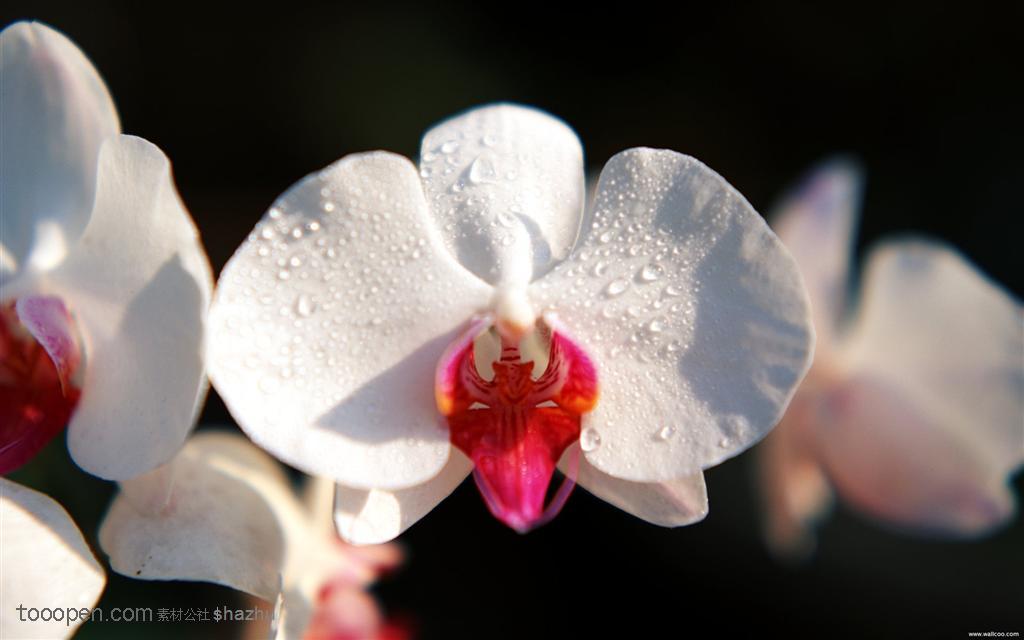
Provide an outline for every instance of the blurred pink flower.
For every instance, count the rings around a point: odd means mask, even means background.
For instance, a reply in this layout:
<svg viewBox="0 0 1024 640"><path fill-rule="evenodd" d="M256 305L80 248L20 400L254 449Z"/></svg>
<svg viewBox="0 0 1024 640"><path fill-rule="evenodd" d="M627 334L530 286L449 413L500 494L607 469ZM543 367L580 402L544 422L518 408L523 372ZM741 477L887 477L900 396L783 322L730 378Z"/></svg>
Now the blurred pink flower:
<svg viewBox="0 0 1024 640"><path fill-rule="evenodd" d="M774 227L799 264L810 294L817 333L816 360L781 422L759 449L760 485L763 491L766 534L771 547L780 554L800 556L814 549L814 523L827 512L834 494L858 511L894 528L947 537L966 537L987 533L1013 516L1016 506L1008 481L1024 459L1024 328L1021 306L954 251L934 241L909 237L886 241L869 252L859 295L850 296L848 279L862 182L857 167L837 160L816 170L802 187L785 200L774 218Z"/></svg>
<svg viewBox="0 0 1024 640"><path fill-rule="evenodd" d="M367 585L400 562L400 550L393 545L352 548L337 537L332 524L333 484L310 479L304 496L297 496L282 467L241 435L207 430L192 437L172 463L152 473L121 483L121 490L100 527L100 543L115 571L130 577L149 580L194 580L222 584L265 600L274 610L273 638L345 638L370 640L401 637L398 631L384 621L374 601L364 591Z"/></svg>

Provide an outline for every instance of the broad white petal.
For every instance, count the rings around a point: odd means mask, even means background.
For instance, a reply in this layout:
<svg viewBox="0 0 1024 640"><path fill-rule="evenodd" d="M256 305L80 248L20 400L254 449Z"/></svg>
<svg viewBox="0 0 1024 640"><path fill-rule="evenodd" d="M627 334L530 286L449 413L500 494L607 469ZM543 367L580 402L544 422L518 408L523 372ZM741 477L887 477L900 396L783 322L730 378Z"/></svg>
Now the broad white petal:
<svg viewBox="0 0 1024 640"><path fill-rule="evenodd" d="M0 611L0 638L41 638L70 637L98 600L105 586L106 576L72 519L59 504L47 496L0 477L0 595ZM60 610L61 620L47 622L39 620L40 609ZM36 621L29 620L32 608L36 609ZM19 612L20 605L27 609Z"/></svg>
<svg viewBox="0 0 1024 640"><path fill-rule="evenodd" d="M541 111L508 103L473 109L437 125L424 136L421 149L420 168L431 209L447 246L463 265L488 283L509 282L523 285L540 276L568 255L577 237L584 205L583 153L577 136L565 123Z"/></svg>
<svg viewBox="0 0 1024 640"><path fill-rule="evenodd" d="M811 303L817 338L817 357L823 357L832 348L847 307L849 276L855 229L859 214L863 177L858 166L847 160L835 159L816 168L797 189L787 195L771 216L772 226L797 263L803 277Z"/></svg>
<svg viewBox="0 0 1024 640"><path fill-rule="evenodd" d="M933 421L937 428L965 441L984 458L996 473L1007 474L1024 462L1024 369L1021 359L1024 348L1024 313L1020 304L978 272L956 252L937 243L907 240L885 244L871 253L864 282L861 309L842 352L841 364L849 375L870 376Z"/></svg>
<svg viewBox="0 0 1024 640"><path fill-rule="evenodd" d="M945 536L968 536L984 533L1007 521L1016 509L1005 471L984 446L990 444L977 434L954 430L938 406L918 404L914 396L885 378L860 375L849 380L822 400L816 425L817 452L822 465L842 500L869 515L890 524ZM981 431L986 426L976 419L969 424Z"/></svg>
<svg viewBox="0 0 1024 640"><path fill-rule="evenodd" d="M0 125L0 191L3 201L3 214L0 218L0 253L20 269L31 266L45 270L60 262L87 225L93 204L99 148L104 139L121 131L117 114L103 81L87 58L66 36L41 23L18 22L0 32ZM0 274L9 275L12 270L3 269Z"/></svg>
<svg viewBox="0 0 1024 640"><path fill-rule="evenodd" d="M581 457L577 475L577 483L592 494L628 513L653 524L666 527L677 527L692 524L703 520L708 512L707 492L702 472L671 481L648 483L631 482L607 475ZM558 467L565 474L568 469L567 457L576 454L568 449Z"/></svg>
<svg viewBox="0 0 1024 640"><path fill-rule="evenodd" d="M591 230L570 258L532 286L530 293L540 312L551 307L596 363L601 395L594 411L583 416L586 458L602 472L633 482L663 482L695 474L742 451L764 436L779 418L810 363L813 341L807 298L793 259L746 200L719 176L693 158L670 151L634 148L612 158L602 172Z"/></svg>
<svg viewBox="0 0 1024 640"><path fill-rule="evenodd" d="M436 475L444 465L450 448L446 425L436 410L433 389L434 368L445 347L475 311L487 303L491 289L459 266L444 248L429 216L418 175L410 161L387 152L352 155L299 182L278 200L225 267L211 314L208 353L212 380L237 421L256 443L301 470L359 488L399 488L420 484Z"/></svg>
<svg viewBox="0 0 1024 640"><path fill-rule="evenodd" d="M171 459L180 448L192 426L207 388L202 357L205 317L212 290L212 274L196 229L172 184L169 161L157 147L139 138L123 135L110 138L101 148L95 207L87 229L65 262L48 276L47 291L60 296L78 321L85 348L85 375L80 402L67 430L70 455L86 471L107 479L125 479L144 473Z"/></svg>
<svg viewBox="0 0 1024 640"><path fill-rule="evenodd" d="M123 491L116 497L100 528L100 545L109 556L112 569L126 576L154 580L201 580L225 585L273 601L279 589L279 576L285 568L289 529L305 526L303 510L291 492L280 467L242 437L225 433L205 432L192 437L172 463L174 482L169 501L159 509L139 509L137 496L146 494L161 495L147 487L155 481L148 475L123 482Z"/></svg>
<svg viewBox="0 0 1024 640"><path fill-rule="evenodd" d="M472 462L458 450L453 448L445 468L435 477L423 484L400 490L359 490L337 484L335 494L335 524L340 535L348 542L361 545L382 543L394 539L414 524L457 488L472 470Z"/></svg>

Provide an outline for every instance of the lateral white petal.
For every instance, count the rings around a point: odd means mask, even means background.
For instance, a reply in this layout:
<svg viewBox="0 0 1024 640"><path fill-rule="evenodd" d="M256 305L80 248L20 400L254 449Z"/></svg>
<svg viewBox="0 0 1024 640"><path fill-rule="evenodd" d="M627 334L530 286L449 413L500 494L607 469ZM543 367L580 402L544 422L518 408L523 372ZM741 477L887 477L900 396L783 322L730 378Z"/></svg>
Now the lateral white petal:
<svg viewBox="0 0 1024 640"><path fill-rule="evenodd" d="M409 160L393 154L378 152L349 156L299 182L277 201L224 269L211 313L208 353L211 378L237 421L256 443L295 467L358 488L400 488L420 484L436 475L446 463L450 447L446 425L436 410L433 392L434 369L439 357L467 319L490 299L490 288L459 266L443 246L429 216L418 175Z"/></svg>
<svg viewBox="0 0 1024 640"><path fill-rule="evenodd" d="M921 240L904 240L883 244L870 254L863 287L861 309L842 352L840 363L850 375L867 375L892 389L935 421L937 427L971 443L998 473L1007 474L1024 462L1024 428L1021 423L1024 407L1024 369L1020 358L1024 350L1024 312L1020 304L986 278L956 252L940 244Z"/></svg>
<svg viewBox="0 0 1024 640"><path fill-rule="evenodd" d="M955 537L971 536L987 532L1011 518L1015 511L1014 500L1005 471L984 447L991 444L976 434L954 430L939 407L919 404L917 398L888 379L862 374L848 380L822 401L816 423L816 449L829 479L844 502L886 523L929 533ZM979 420L969 423L981 430L986 426Z"/></svg>
<svg viewBox="0 0 1024 640"><path fill-rule="evenodd" d="M205 317L212 291L212 273L196 229L172 184L169 161L157 147L140 138L122 135L108 139L100 151L96 202L89 225L65 262L49 275L46 289L62 298L76 319L85 347L86 367L81 399L67 430L70 455L86 471L107 479L125 479L144 473L171 459L180 448L192 426L207 388L202 357Z"/></svg>
<svg viewBox="0 0 1024 640"><path fill-rule="evenodd" d="M585 459L580 459L577 478L577 483L592 494L628 513L653 524L666 527L679 527L699 522L707 516L708 510L707 492L702 472L671 481L651 483L642 483L623 480L604 473L592 465ZM578 455L567 450L558 468L565 474L568 469L567 456Z"/></svg>
<svg viewBox="0 0 1024 640"><path fill-rule="evenodd" d="M671 151L633 148L612 158L602 172L591 229L567 261L530 288L538 310L552 308L597 364L601 395L595 410L583 418L587 460L603 472L633 482L663 482L695 474L750 447L777 422L810 363L813 342L808 303L795 263L761 218L729 184L697 160Z"/></svg>
<svg viewBox="0 0 1024 640"><path fill-rule="evenodd" d="M447 246L464 267L489 283L508 282L523 285L542 275L568 255L578 235L584 202L583 152L576 134L565 123L539 110L508 104L500 104L473 109L439 124L426 134L421 146L420 168L430 207Z"/></svg>
<svg viewBox="0 0 1024 640"><path fill-rule="evenodd" d="M99 148L104 139L121 131L116 111L101 77L83 53L65 36L42 23L18 22L0 32L0 137L0 173L3 214L0 218L0 252L19 268L33 267L45 270L60 262L85 228L92 210ZM9 270L3 269L0 275L9 275Z"/></svg>
<svg viewBox="0 0 1024 640"><path fill-rule="evenodd" d="M771 216L772 227L796 261L804 280L811 303L817 337L817 353L820 358L832 349L847 307L849 276L855 229L859 214L863 177L858 166L847 160L835 159L815 169L798 188L786 196Z"/></svg>
<svg viewBox="0 0 1024 640"><path fill-rule="evenodd" d="M349 543L361 545L382 543L394 539L414 524L457 488L472 470L472 462L457 449L452 448L451 454L445 467L437 476L420 485L400 490L361 490L337 485L335 492L335 524L340 535Z"/></svg>
<svg viewBox="0 0 1024 640"><path fill-rule="evenodd" d="M218 583L273 601L279 589L279 576L286 563L288 518L300 518L301 510L296 500L290 495L285 476L264 454L240 437L223 433L207 432L192 437L173 462L174 483L169 502L160 510L141 510L125 494L130 491L138 494L146 491L133 486L151 481L147 475L121 483L126 488L115 499L100 528L100 545L110 558L111 568L128 577L152 580L194 580Z"/></svg>
<svg viewBox="0 0 1024 640"><path fill-rule="evenodd" d="M70 609L91 609L99 599L106 582L105 573L67 512L48 496L0 477L0 576L1 607L4 613L0 618L0 638L41 638L70 637L87 615L79 621L62 619L48 622L39 620L20 619L17 607L60 609L63 615Z"/></svg>

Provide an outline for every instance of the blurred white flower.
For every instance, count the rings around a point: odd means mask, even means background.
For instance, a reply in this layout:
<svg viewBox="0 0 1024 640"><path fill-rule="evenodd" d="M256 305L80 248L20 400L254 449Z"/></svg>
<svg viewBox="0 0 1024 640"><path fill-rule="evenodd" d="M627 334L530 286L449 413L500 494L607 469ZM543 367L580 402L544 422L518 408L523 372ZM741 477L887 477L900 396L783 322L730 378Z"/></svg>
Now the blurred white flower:
<svg viewBox="0 0 1024 640"><path fill-rule="evenodd" d="M155 146L141 139L120 134L117 114L101 78L79 49L63 35L39 23L19 22L0 33L0 137L0 200L4 204L0 225L0 419L0 472L7 473L28 461L67 424L69 453L84 470L106 479L125 479L150 470L173 457L191 428L206 389L201 344L213 278L196 231L172 184L168 159Z"/></svg>
<svg viewBox="0 0 1024 640"><path fill-rule="evenodd" d="M50 638L70 636L87 617L103 591L106 581L105 573L67 512L50 497L0 477L0 604L0 638Z"/></svg>
<svg viewBox="0 0 1024 640"><path fill-rule="evenodd" d="M207 431L193 436L172 463L157 472L121 483L122 493L115 499L100 529L100 543L114 570L129 577L151 580L193 580L220 583L277 604L274 638L329 637L377 638L388 629L376 605L363 589L384 570L395 567L401 558L395 546L353 547L344 544L332 529L332 483L311 484L304 502L296 496L281 466L240 435ZM173 491L166 497L167 476L173 477Z"/></svg>
<svg viewBox="0 0 1024 640"><path fill-rule="evenodd" d="M294 467L337 480L336 522L344 538L361 544L393 539L447 496L471 470L494 516L521 532L554 516L576 479L591 492L642 518L668 527L695 522L708 511L702 471L750 447L776 423L809 363L812 339L806 295L792 260L767 226L741 195L702 163L672 151L632 148L610 159L601 176L595 202L585 217L582 148L570 127L542 112L508 104L473 109L433 127L423 139L419 170L406 159L383 151L349 156L299 182L276 202L224 269L211 313L209 353L212 380L238 422L254 441ZM549 505L543 504L557 463L569 478Z"/></svg>
<svg viewBox="0 0 1024 640"><path fill-rule="evenodd" d="M862 182L857 168L837 160L818 169L779 208L774 227L799 264L811 297L817 335L816 360L779 425L760 448L760 485L763 490L766 532L771 547L782 555L805 554L814 547L813 525L829 507L833 493L858 511L897 528L953 538L984 533L1011 518L1016 508L1008 480L1024 459L1024 338L1021 306L953 251L939 243L907 237L882 243L869 253L859 296L849 297L849 271Z"/></svg>
<svg viewBox="0 0 1024 640"><path fill-rule="evenodd" d="M63 35L40 23L18 22L0 32L0 350L0 473L7 474L29 461L67 425L70 455L86 471L107 479L123 479L145 472L170 459L185 440L206 389L201 354L205 313L213 286L210 269L194 228L172 185L168 161L156 147L138 138L121 135L117 114L103 81L79 49ZM17 605L66 611L95 605L106 578L69 516L51 499L4 479L0 483L0 571L3 583L1 637L51 637L71 634L85 618L45 622L14 610Z"/></svg>

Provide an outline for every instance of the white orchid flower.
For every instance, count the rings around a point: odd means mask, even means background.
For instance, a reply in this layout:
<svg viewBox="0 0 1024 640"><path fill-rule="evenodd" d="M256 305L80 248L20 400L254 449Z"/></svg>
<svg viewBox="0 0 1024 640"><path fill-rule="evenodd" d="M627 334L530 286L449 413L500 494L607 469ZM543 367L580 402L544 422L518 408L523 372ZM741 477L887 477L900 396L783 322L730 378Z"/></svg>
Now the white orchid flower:
<svg viewBox="0 0 1024 640"><path fill-rule="evenodd" d="M330 491L311 491L305 503L296 496L281 466L240 435L209 431L193 436L168 468L124 482L100 528L100 542L114 570L129 577L151 580L199 580L226 585L278 605L275 638L321 637L310 630L345 629L353 632L346 637L372 638L384 625L379 610L363 589L384 570L397 564L399 553L394 546L355 548L340 542L331 525L332 497ZM165 491L167 473L175 478L169 501Z"/></svg>
<svg viewBox="0 0 1024 640"><path fill-rule="evenodd" d="M775 227L801 267L810 292L817 331L816 360L779 426L760 448L761 486L764 492L767 537L773 549L784 554L805 554L814 547L813 523L825 513L834 492L848 505L886 524L903 529L953 537L979 535L1010 519L1016 509L1008 480L1024 459L1024 366L1024 326L1021 305L977 271L956 252L936 242L913 238L885 241L869 254L860 294L851 299L848 287L852 245L859 209L861 178L857 168L841 160L821 166L779 209Z"/></svg>
<svg viewBox="0 0 1024 640"><path fill-rule="evenodd" d="M338 481L336 522L343 537L358 544L386 541L402 532L453 490L471 471L494 516L521 532L548 520L564 500L574 477L591 492L651 522L672 527L700 520L708 510L702 471L748 448L774 426L809 364L813 338L806 296L794 263L773 233L740 194L702 163L672 151L633 148L610 159L601 176L595 201L583 223L583 151L571 128L538 110L501 104L468 111L433 128L423 139L419 166L386 151L351 155L299 182L276 202L223 270L211 315L210 376L234 416L255 442L294 467ZM558 461L570 480L548 505L543 503Z"/></svg>
<svg viewBox="0 0 1024 640"><path fill-rule="evenodd" d="M19 22L0 32L0 136L0 200L2 207L0 225L0 377L0 472L6 473L26 462L67 425L69 451L78 466L104 479L125 479L150 470L172 458L191 428L206 389L201 350L205 315L212 289L211 271L195 228L172 184L169 162L159 149L142 139L120 134L118 117L104 83L80 50L63 35L40 23Z"/></svg>
<svg viewBox="0 0 1024 640"><path fill-rule="evenodd" d="M106 575L69 515L59 504L47 496L0 477L0 608L0 638L44 638L69 637L88 617L106 585Z"/></svg>

